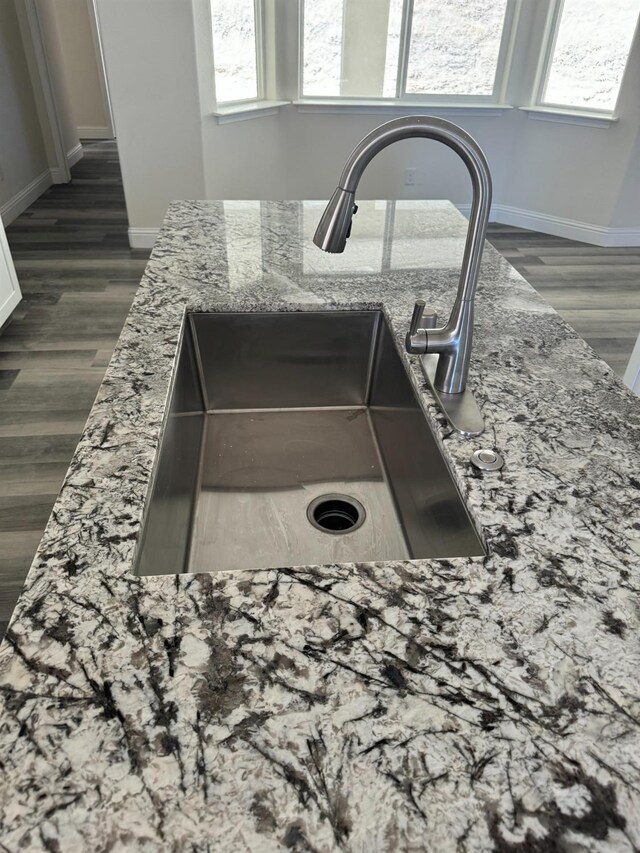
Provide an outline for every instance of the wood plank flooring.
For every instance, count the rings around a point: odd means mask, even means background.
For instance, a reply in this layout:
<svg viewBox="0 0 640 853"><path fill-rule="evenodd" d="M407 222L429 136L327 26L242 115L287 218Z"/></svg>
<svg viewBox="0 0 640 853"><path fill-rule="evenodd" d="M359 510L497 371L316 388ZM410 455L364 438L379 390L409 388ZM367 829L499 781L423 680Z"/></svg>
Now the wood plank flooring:
<svg viewBox="0 0 640 853"><path fill-rule="evenodd" d="M72 170L71 184L52 187L6 230L24 298L0 334L0 637L6 626L142 274L149 253L128 248L127 219L116 145L112 142L89 142L84 145L85 156ZM618 373L623 373L640 327L640 249L604 249L505 226L492 225L488 237L497 249L539 290Z"/></svg>
<svg viewBox="0 0 640 853"><path fill-rule="evenodd" d="M619 375L623 376L640 329L640 247L626 248L603 248L508 226L492 224L489 229L488 238L493 245L516 268Z"/></svg>
<svg viewBox="0 0 640 853"><path fill-rule="evenodd" d="M130 250L127 237L128 224L116 145L112 142L85 143L83 159L73 167L71 184L53 186L6 230L24 299L0 334L0 636L3 634L123 324L149 253Z"/></svg>

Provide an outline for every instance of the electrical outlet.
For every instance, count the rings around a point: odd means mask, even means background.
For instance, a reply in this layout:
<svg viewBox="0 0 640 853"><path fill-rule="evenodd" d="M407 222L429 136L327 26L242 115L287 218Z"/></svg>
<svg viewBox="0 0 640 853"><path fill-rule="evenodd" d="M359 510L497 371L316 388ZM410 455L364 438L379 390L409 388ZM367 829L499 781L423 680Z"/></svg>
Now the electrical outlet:
<svg viewBox="0 0 640 853"><path fill-rule="evenodd" d="M410 167L405 169L405 177L404 182L405 186L416 186L416 167Z"/></svg>

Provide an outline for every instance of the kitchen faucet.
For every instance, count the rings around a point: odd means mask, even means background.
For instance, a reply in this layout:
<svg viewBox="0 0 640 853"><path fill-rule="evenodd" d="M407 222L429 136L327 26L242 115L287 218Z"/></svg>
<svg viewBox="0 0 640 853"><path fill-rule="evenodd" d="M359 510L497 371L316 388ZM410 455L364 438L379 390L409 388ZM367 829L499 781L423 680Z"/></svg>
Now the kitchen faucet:
<svg viewBox="0 0 640 853"><path fill-rule="evenodd" d="M423 137L440 141L455 151L465 163L472 181L473 197L457 295L447 324L436 328L437 316L432 312L426 312L423 300L416 301L406 341L408 353L423 355L422 366L437 398L452 426L464 435L479 435L485 426L472 394L466 387L472 345L474 314L474 299L491 203L491 177L486 159L478 144L466 131L448 120L430 116L407 116L390 121L373 130L356 147L348 158L339 182L319 222L313 241L322 250L333 253L342 252L350 235L352 217L357 210L355 193L365 169L374 156L387 146L399 140L416 137Z"/></svg>

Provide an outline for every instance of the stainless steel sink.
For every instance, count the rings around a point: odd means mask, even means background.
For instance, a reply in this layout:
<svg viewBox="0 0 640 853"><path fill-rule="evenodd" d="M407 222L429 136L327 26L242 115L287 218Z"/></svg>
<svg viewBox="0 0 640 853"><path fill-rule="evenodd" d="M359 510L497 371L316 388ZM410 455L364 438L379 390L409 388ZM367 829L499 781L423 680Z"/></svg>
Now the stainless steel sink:
<svg viewBox="0 0 640 853"><path fill-rule="evenodd" d="M381 311L332 311L291 313L194 313L187 316L174 383L137 559L137 571L144 575L351 562L361 562L482 555L484 550L421 409Z"/></svg>

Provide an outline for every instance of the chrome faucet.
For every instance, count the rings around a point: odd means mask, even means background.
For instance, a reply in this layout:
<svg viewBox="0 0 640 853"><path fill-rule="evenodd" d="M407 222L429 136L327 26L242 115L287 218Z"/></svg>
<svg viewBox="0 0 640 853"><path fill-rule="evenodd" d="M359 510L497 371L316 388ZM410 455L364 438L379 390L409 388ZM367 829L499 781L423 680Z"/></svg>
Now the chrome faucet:
<svg viewBox="0 0 640 853"><path fill-rule="evenodd" d="M457 295L449 319L443 327L434 327L437 320L433 312L425 312L425 302L416 302L406 342L407 352L415 354L435 354L437 361L423 357L423 368L442 407L455 429L467 435L476 435L483 431L483 422L472 395L466 388L472 344L474 313L474 299L491 203L492 184L487 161L478 144L466 131L449 121L431 116L408 116L390 121L373 130L356 147L348 158L337 187L320 219L313 241L322 250L334 253L342 252L350 235L352 216L356 212L355 193L364 170L375 155L392 143L406 138L423 137L440 141L455 151L465 163L471 177L473 197Z"/></svg>

